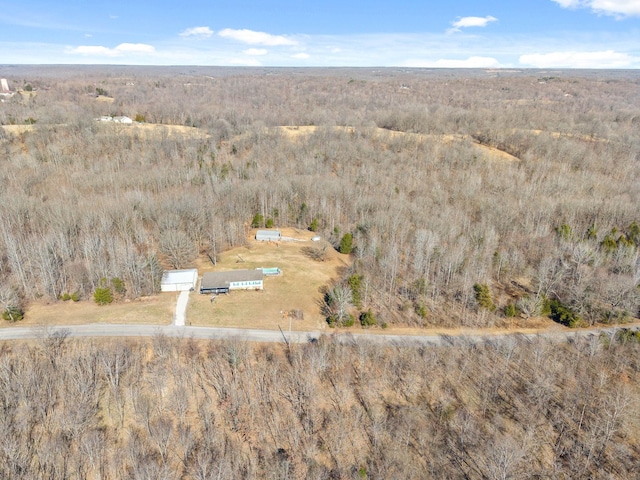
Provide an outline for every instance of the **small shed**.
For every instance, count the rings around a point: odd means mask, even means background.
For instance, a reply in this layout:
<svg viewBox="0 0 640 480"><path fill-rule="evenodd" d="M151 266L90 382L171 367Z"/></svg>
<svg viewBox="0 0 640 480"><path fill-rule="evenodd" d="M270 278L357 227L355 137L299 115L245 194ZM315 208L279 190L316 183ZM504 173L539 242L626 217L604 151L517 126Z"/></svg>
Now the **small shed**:
<svg viewBox="0 0 640 480"><path fill-rule="evenodd" d="M280 230L258 230L255 237L259 241L280 241L282 237Z"/></svg>
<svg viewBox="0 0 640 480"><path fill-rule="evenodd" d="M173 292L194 290L198 279L198 273L197 269L186 269L184 270L172 270L164 272L161 281L161 292Z"/></svg>
<svg viewBox="0 0 640 480"><path fill-rule="evenodd" d="M280 268L276 267L270 267L266 268L262 267L263 268L258 268L258 270L261 270L264 276L277 276L281 274L281 272Z"/></svg>

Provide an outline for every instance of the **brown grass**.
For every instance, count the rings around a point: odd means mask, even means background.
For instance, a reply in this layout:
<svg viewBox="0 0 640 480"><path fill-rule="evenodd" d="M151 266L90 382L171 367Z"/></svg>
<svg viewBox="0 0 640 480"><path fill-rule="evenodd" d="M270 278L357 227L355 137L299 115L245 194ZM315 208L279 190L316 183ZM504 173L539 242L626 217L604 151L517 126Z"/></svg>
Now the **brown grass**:
<svg viewBox="0 0 640 480"><path fill-rule="evenodd" d="M436 134L421 134L387 130L382 128L375 127L367 129L379 137L388 138L403 136L409 136L418 139L434 138L439 140L444 144L450 144L454 142L461 142L470 140L470 135ZM303 126L282 126L276 128L286 136L291 139L298 139L303 136L310 135L323 128L331 128L336 131L343 131L349 133L354 133L355 127L343 127L339 126L333 127ZM518 158L496 148L478 143L474 141L473 146L477 149L479 154L485 155L488 160L495 161L510 162L519 161Z"/></svg>
<svg viewBox="0 0 640 480"><path fill-rule="evenodd" d="M147 123L137 123L125 125L115 123L105 122L105 125L117 127L119 134L138 135L142 137L149 138L175 137L176 136L189 139L200 139L208 137L205 131L197 128L178 125L153 124Z"/></svg>
<svg viewBox="0 0 640 480"><path fill-rule="evenodd" d="M110 104L114 103L115 99L111 97L100 95L94 98L96 98L96 101Z"/></svg>
<svg viewBox="0 0 640 480"><path fill-rule="evenodd" d="M192 325L241 327L246 328L277 329L279 324L284 331L289 329L289 319L283 316L282 311L303 310L304 320L293 319L290 324L293 330L316 330L326 328L326 322L320 311L320 303L322 299L321 287L326 286L339 277L339 270L349 266L351 262L349 256L340 254L324 241L311 242L312 232L304 231L291 228L280 229L284 237L292 237L299 241L259 242L254 240L255 230L251 232L247 245L224 252L219 259L215 268L208 259L200 259L197 266L201 275L208 271L219 271L241 269L253 269L261 267L280 267L282 274L276 277L265 277L263 291L233 291L226 295L219 295L212 304L209 295L195 294L191 296L187 312L187 322ZM304 253L304 248L320 248L326 244L327 259L323 262L314 261Z"/></svg>
<svg viewBox="0 0 640 480"><path fill-rule="evenodd" d="M25 319L16 325L23 326L56 325L70 325L100 323L123 324L167 324L172 323L177 295L168 293L129 301L119 302L104 306L100 306L89 300L77 302L67 301L47 302L37 302L30 304L25 313ZM7 322L1 321L0 326L5 327L13 325Z"/></svg>

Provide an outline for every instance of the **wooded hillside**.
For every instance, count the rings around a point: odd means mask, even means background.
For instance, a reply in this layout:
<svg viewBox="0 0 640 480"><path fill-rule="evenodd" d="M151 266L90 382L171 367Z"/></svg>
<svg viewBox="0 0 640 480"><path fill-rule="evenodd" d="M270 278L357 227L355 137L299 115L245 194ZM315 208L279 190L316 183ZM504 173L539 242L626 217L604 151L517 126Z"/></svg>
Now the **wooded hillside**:
<svg viewBox="0 0 640 480"><path fill-rule="evenodd" d="M44 332L40 341L0 345L0 477L15 479L208 479L212 478L319 479L506 479L583 478L632 479L640 476L639 344L637 335L582 339L566 344L552 344L545 340L503 339L472 347L392 347L338 344L325 336L315 343L292 346L288 353L284 345L264 346L240 342L205 342L159 336L143 342L73 340Z"/></svg>
<svg viewBox="0 0 640 480"><path fill-rule="evenodd" d="M393 325L487 326L511 317L523 319L543 314L571 326L621 321L638 316L640 272L639 168L640 78L634 72L535 72L513 73L412 70L323 70L178 68L100 67L56 68L3 67L2 74L19 86L29 84L34 91L16 95L0 105L0 210L0 277L3 307L24 306L33 299L75 294L87 300L102 283L120 278L123 297L136 297L156 292L162 267L188 267L198 255L242 244L255 217L278 226L312 227L339 248L344 234L351 234L355 264L343 279L356 276L364 290L359 302L346 298L357 312L372 310L378 321ZM102 115L125 115L150 125L124 125L94 121ZM314 131L296 135L278 126L317 126Z"/></svg>

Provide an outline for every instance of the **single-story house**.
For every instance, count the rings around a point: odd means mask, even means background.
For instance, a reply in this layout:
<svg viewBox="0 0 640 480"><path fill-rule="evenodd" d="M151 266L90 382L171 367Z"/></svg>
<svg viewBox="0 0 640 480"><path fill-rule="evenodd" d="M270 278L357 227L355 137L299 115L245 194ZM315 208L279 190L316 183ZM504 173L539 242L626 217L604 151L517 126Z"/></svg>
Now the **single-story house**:
<svg viewBox="0 0 640 480"><path fill-rule="evenodd" d="M132 124L133 120L130 118L126 116L114 116L104 115L96 119L97 121L104 122L109 122L125 124Z"/></svg>
<svg viewBox="0 0 640 480"><path fill-rule="evenodd" d="M258 230L255 237L259 241L280 241L282 236L280 230Z"/></svg>
<svg viewBox="0 0 640 480"><path fill-rule="evenodd" d="M161 292L173 292L194 290L198 279L198 273L197 269L186 269L184 270L172 270L164 272L161 281Z"/></svg>
<svg viewBox="0 0 640 480"><path fill-rule="evenodd" d="M262 270L234 270L230 271L208 272L203 275L200 285L200 293L205 294L216 293L227 293L231 290L263 290L263 274Z"/></svg>
<svg viewBox="0 0 640 480"><path fill-rule="evenodd" d="M130 118L126 116L115 116L117 117L113 117L113 122L117 123L128 124L132 124L133 122L134 121Z"/></svg>

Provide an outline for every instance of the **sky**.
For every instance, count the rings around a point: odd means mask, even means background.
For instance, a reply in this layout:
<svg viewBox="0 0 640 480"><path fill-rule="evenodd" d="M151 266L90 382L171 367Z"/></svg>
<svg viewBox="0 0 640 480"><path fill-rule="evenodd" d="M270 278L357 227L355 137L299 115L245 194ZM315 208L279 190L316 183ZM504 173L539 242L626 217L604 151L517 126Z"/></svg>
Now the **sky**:
<svg viewBox="0 0 640 480"><path fill-rule="evenodd" d="M384 0L296 0L191 0L187 3L176 0L87 2L83 0L0 0L0 64L113 64L134 65L317 66L463 68L578 68L640 69L640 0Z"/></svg>

